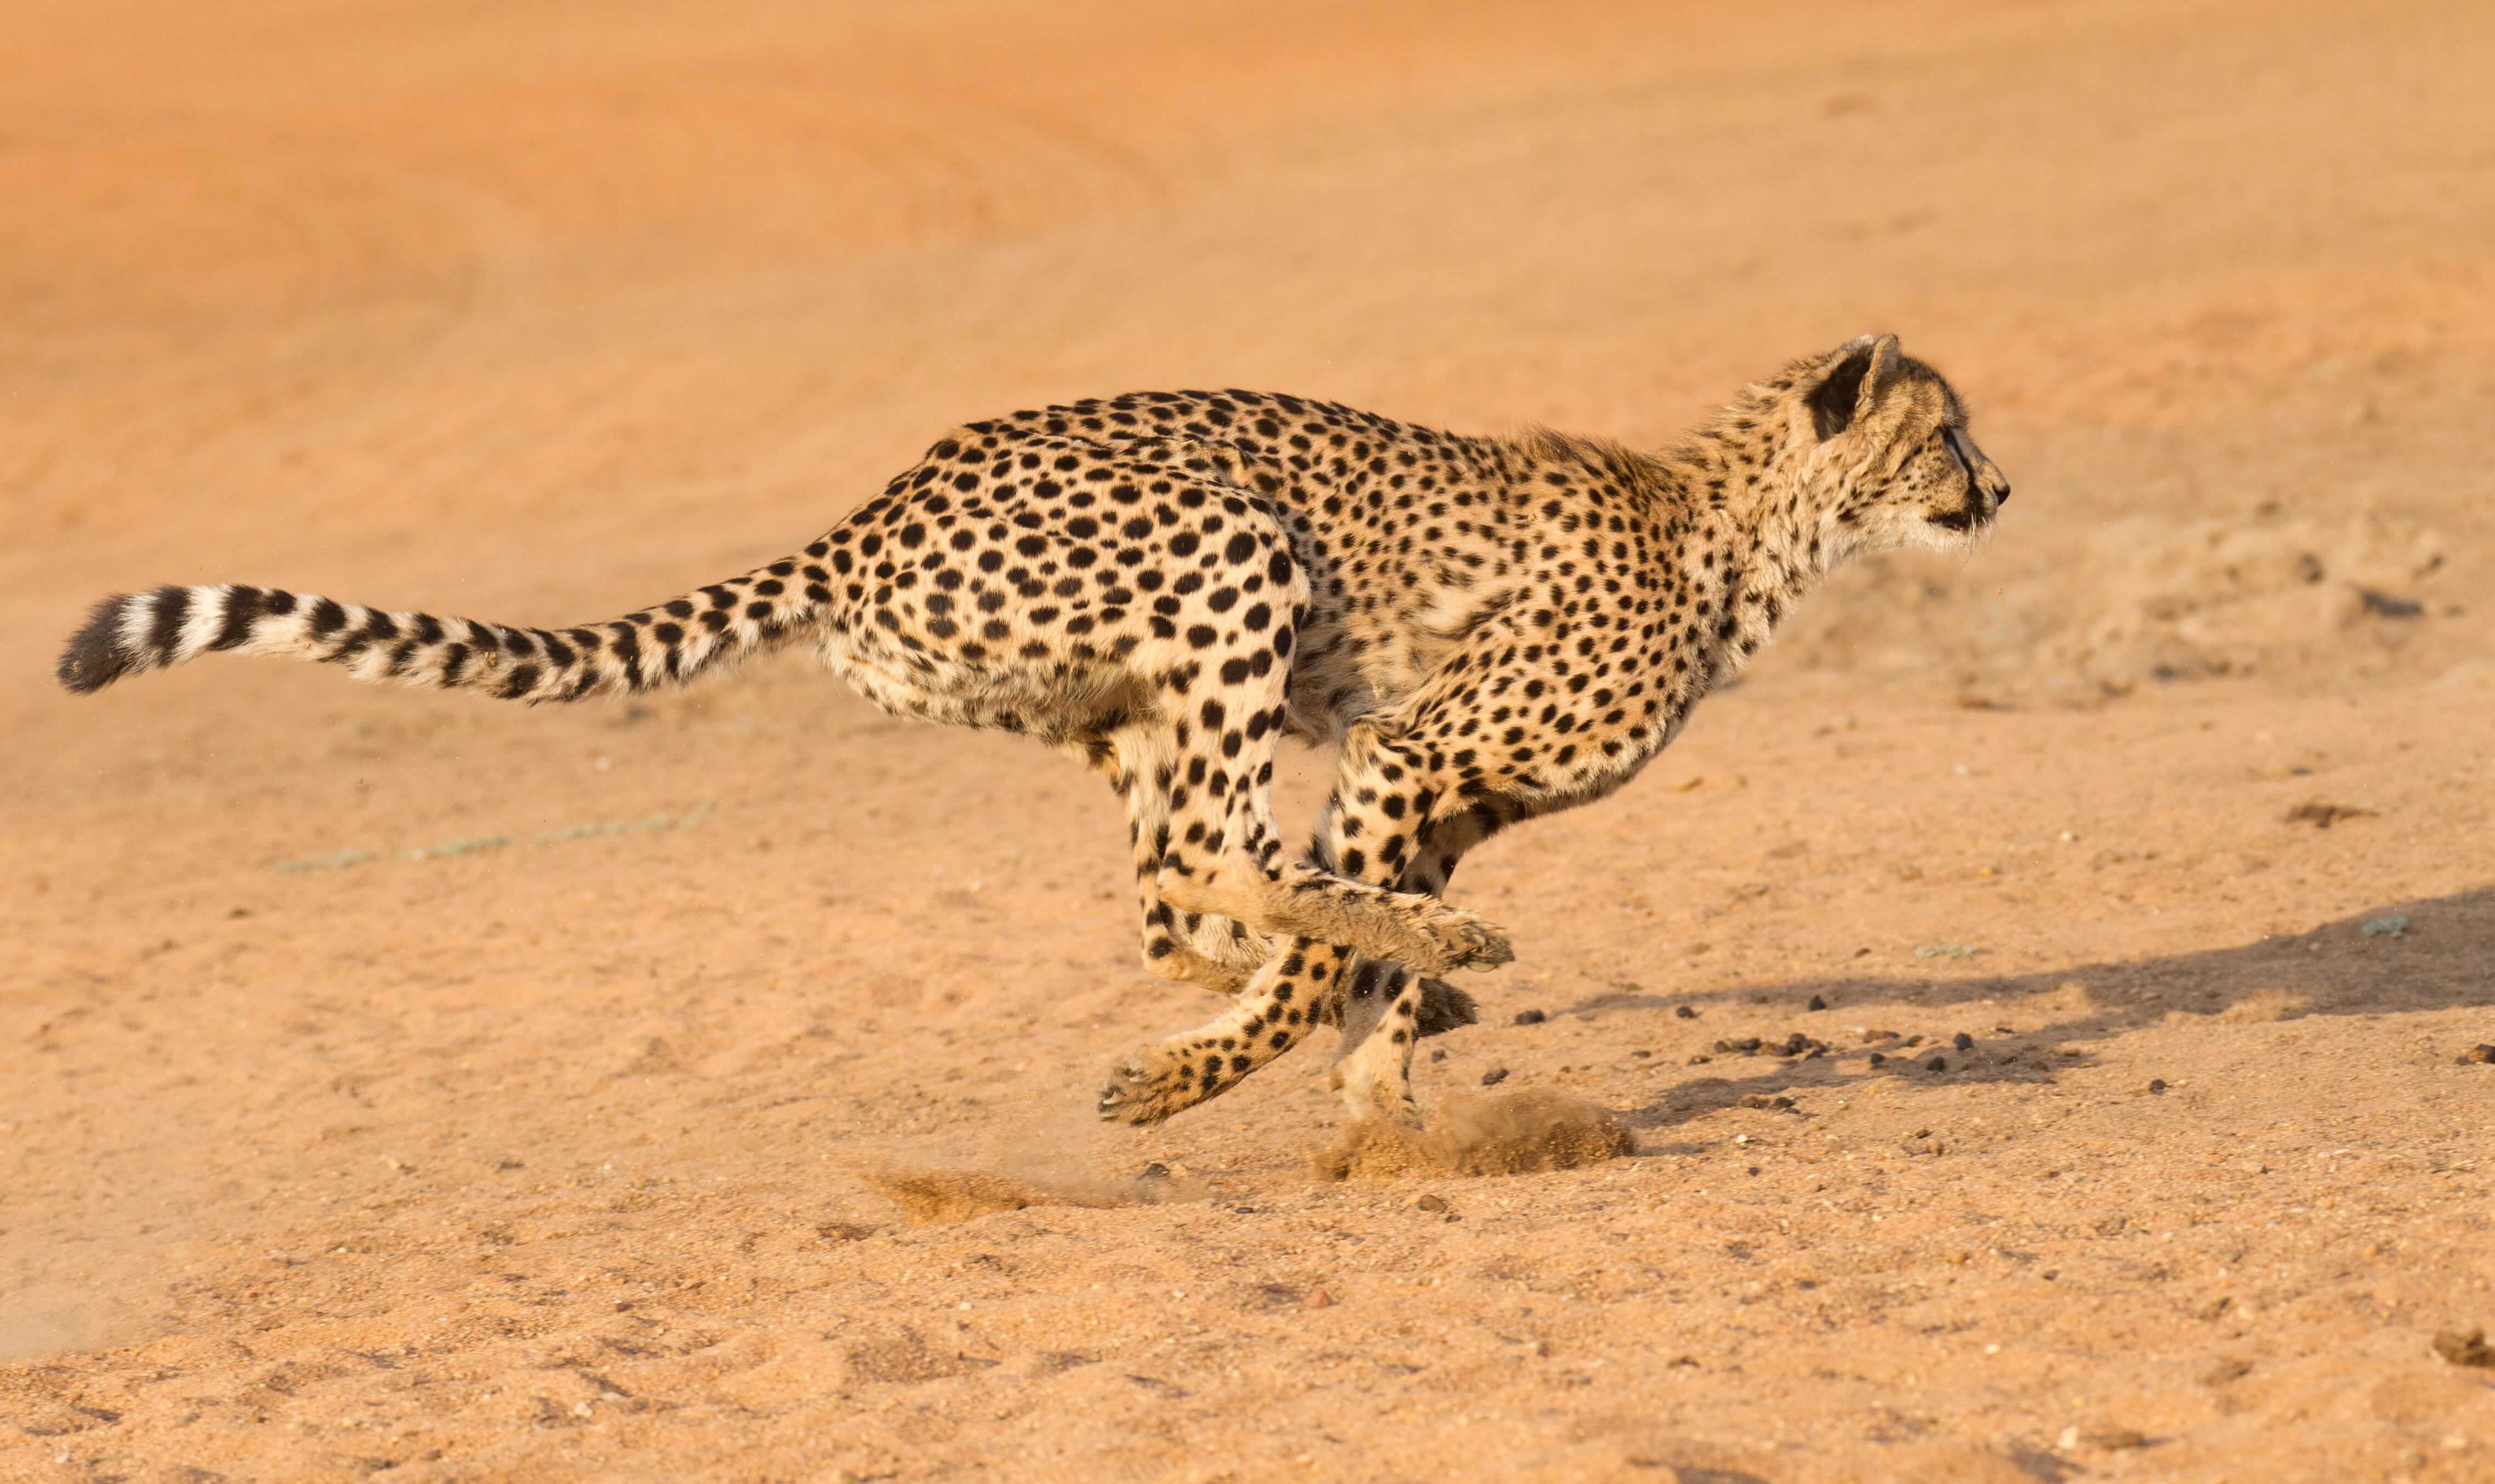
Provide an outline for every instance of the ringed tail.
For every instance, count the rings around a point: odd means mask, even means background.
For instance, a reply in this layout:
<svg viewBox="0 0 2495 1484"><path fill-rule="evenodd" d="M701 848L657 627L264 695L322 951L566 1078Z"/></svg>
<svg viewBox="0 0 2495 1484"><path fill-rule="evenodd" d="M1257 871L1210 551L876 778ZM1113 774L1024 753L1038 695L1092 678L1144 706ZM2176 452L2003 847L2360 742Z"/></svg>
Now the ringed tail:
<svg viewBox="0 0 2495 1484"><path fill-rule="evenodd" d="M621 618L586 626L550 630L366 607L323 597L243 585L170 586L105 600L69 642L57 665L58 680L70 693L90 694L121 678L223 650L340 665L356 680L475 692L534 703L647 691L685 682L813 632L831 599L826 541L817 541L802 553Z"/></svg>

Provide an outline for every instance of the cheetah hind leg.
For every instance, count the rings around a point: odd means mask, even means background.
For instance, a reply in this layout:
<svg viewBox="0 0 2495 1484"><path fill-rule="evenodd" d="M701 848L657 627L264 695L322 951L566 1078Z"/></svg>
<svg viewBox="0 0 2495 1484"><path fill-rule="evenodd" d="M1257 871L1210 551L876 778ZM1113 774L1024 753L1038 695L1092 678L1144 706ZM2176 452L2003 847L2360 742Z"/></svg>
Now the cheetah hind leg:
<svg viewBox="0 0 2495 1484"><path fill-rule="evenodd" d="M1505 933L1485 918L1423 893L1397 892L1303 868L1286 868L1278 879L1250 870L1223 870L1202 878L1165 872L1159 883L1161 899L1184 911L1232 918L1278 938L1304 938L1349 949L1365 956L1434 974L1462 968L1488 969L1513 961L1513 952Z"/></svg>

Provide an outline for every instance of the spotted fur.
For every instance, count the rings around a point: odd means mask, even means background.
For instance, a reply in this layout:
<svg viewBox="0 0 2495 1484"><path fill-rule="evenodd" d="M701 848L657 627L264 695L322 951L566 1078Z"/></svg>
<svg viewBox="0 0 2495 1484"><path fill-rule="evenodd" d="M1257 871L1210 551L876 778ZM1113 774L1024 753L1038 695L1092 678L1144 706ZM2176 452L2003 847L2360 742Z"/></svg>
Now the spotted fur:
<svg viewBox="0 0 2495 1484"><path fill-rule="evenodd" d="M58 675L76 693L220 649L337 663L358 678L556 701L684 682L755 651L803 640L878 706L907 717L1028 733L1105 776L1127 805L1147 964L1233 997L1218 1018L1127 1058L1099 1100L1103 1117L1151 1123L1224 1091L1325 1023L1343 1028L1336 1079L1355 1111L1407 1118L1413 1039L1473 1019L1471 999L1431 974L1507 961L1505 935L1441 896L1462 854L1502 827L1608 795L1669 743L1707 690L1742 666L1813 580L1859 550L1965 544L1989 525L2009 487L1968 437L1960 399L1891 336L1864 337L1756 384L1675 448L1656 454L1548 432L1522 438L1461 437L1307 398L1243 391L1129 393L965 424L802 553L624 618L564 631L484 624L242 586L174 587L106 601L67 647ZM1340 778L1307 850L1289 854L1269 805L1273 757L1283 735L1340 748Z"/></svg>

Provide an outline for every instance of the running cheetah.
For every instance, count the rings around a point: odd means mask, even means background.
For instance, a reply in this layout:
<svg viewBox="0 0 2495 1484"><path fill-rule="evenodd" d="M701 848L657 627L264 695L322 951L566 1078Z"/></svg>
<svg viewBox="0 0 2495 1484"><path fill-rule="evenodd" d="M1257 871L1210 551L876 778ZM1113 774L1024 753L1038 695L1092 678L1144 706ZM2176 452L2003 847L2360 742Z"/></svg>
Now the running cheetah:
<svg viewBox="0 0 2495 1484"><path fill-rule="evenodd" d="M1502 827L1608 795L1668 745L1708 689L1742 666L1808 585L1852 553L1913 545L1956 549L1987 529L2010 490L1967 434L1964 404L1940 377L1882 334L1789 364L1661 454L1547 431L1517 439L1456 436L1302 397L1242 391L1132 393L965 424L802 553L609 623L551 631L370 608L250 585L172 586L104 602L66 649L57 676L74 693L220 649L333 662L354 676L539 702L672 685L800 638L875 703L901 716L1028 733L1106 777L1127 807L1147 964L1233 997L1213 1022L1130 1055L1098 1099L1103 1118L1151 1124L1224 1092L1325 1023L1341 1026L1335 1080L1354 1114L1416 1120L1407 1071L1416 1036L1472 1020L1470 997L1429 975L1509 960L1501 931L1440 898L1463 853ZM1305 854L1289 855L1268 802L1274 756L1284 734L1340 749L1340 778Z"/></svg>

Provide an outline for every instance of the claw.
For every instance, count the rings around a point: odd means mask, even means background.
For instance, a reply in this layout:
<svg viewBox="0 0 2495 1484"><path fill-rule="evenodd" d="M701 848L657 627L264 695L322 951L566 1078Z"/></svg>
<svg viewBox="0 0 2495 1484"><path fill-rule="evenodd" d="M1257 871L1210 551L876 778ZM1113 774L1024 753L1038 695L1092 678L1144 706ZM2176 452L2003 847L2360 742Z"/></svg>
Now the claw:
<svg viewBox="0 0 2495 1484"><path fill-rule="evenodd" d="M1208 1084L1191 1075L1190 1064L1182 1057L1172 1066L1166 1058L1155 1058L1155 1047L1144 1047L1131 1055L1114 1068L1095 1104L1099 1119L1140 1127L1156 1124L1235 1085L1236 1078L1221 1078ZM1163 1062L1158 1070L1154 1068L1155 1060Z"/></svg>
<svg viewBox="0 0 2495 1484"><path fill-rule="evenodd" d="M1152 1081L1134 1057L1130 1057L1112 1070L1109 1081L1099 1095L1096 1110L1100 1120L1141 1126L1155 1123L1168 1116L1168 1110L1159 1109L1143 1098Z"/></svg>

